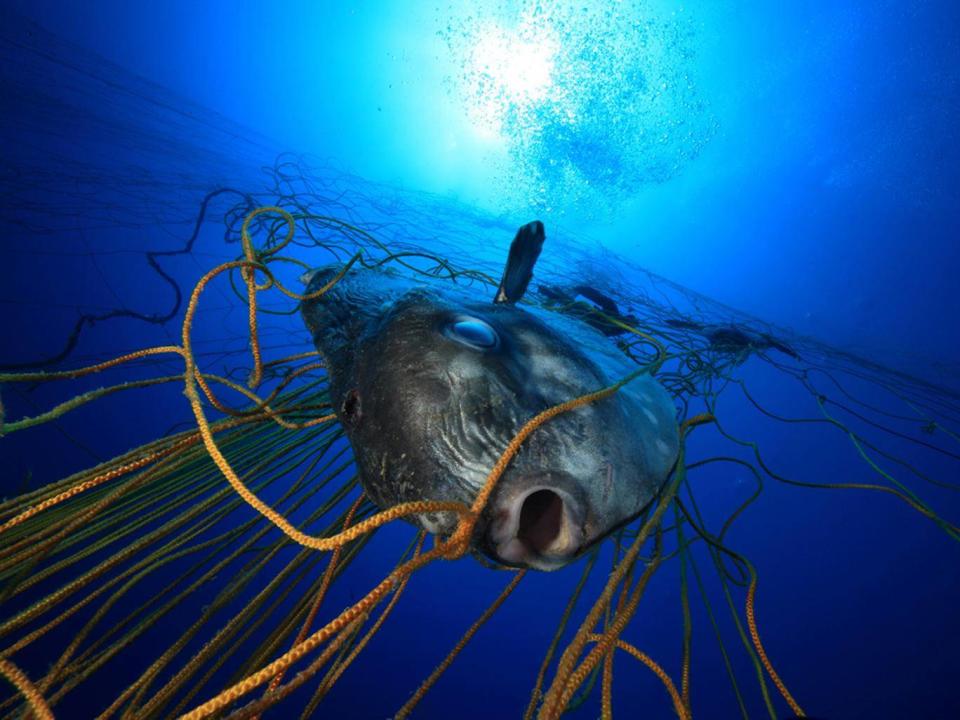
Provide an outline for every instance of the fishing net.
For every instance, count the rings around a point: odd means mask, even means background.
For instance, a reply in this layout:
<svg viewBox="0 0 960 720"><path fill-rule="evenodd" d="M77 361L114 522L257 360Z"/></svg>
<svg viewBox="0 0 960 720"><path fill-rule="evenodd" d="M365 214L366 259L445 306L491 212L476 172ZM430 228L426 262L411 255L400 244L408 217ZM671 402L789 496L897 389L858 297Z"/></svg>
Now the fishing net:
<svg viewBox="0 0 960 720"><path fill-rule="evenodd" d="M392 206L385 212L405 222L361 227L345 196L316 181L301 163L282 157L270 172L274 182L268 193L246 195L225 213L228 239L241 250L239 257L209 269L187 297L177 342L137 350L88 367L3 374L5 386L72 382L136 363L138 377L80 393L34 417L4 417L4 443L68 413L93 412L116 396L161 383L177 387L192 408L194 427L166 435L104 463L12 498L1 509L5 674L21 689L4 702L10 712L26 699L39 716L92 686L104 694L104 679L140 671L97 709L104 715L204 717L228 711L249 718L280 702L296 703L308 717L381 628L409 582L428 564L467 555L474 524L502 473L528 436L561 412L610 396L637 374L652 372L675 398L684 439L692 432L711 434L710 453L693 452L688 445L657 500L637 522L613 536L610 576L569 638L561 639L574 614L565 615L533 687L527 716L554 717L590 696L591 679L601 676L599 698L607 715L613 702L612 667L617 648L638 658L661 679L678 715L691 715L689 647L685 649L677 679L623 637L651 578L663 563L678 563L683 571L681 602L687 609L701 581L723 586L741 647L757 666L757 688L773 716L781 702L802 713L766 653L753 611L759 577L745 554L728 544L727 535L767 482L889 495L956 540L958 530L922 498L928 489L956 490L954 485L912 462L917 453L955 461L957 401L951 393L733 313L651 275L622 272L602 289L614 306L541 294L530 297L543 308L608 323L619 331L615 341L636 363L637 373L534 416L517 431L472 507L424 500L380 511L365 500L352 468L349 449L329 404L323 367L302 339L264 345L265 327L289 339L302 296L293 278L311 266L300 258L343 264L323 293L356 265L384 266L434 282L476 286L479 296L493 297L495 268L464 262L472 236L458 233L458 249L418 234L437 223L439 208L427 208L421 216ZM735 427L741 410L723 410L731 395L771 423L813 425L844 437L874 477L870 483L793 478L771 466L759 444ZM450 538L428 541L409 527L395 566L345 610L323 600L369 553L367 549L378 529L408 515L437 510L460 512L460 526ZM220 355L215 362L234 365L222 375L209 369L193 345L194 326L205 315L226 311L204 305L219 282L246 319L249 360ZM697 499L696 474L723 465L746 469L756 490L722 518L708 518ZM407 715L483 623L527 573L499 567L509 578L503 592L397 714ZM809 416L769 407L751 385L765 373L806 396ZM582 285L587 260L568 251L553 268L547 258L537 277L543 287ZM53 665L29 683L11 663L41 650ZM691 547L700 544L713 573L711 580L695 563ZM584 583L601 554L595 550L582 568ZM259 205L234 228L251 198ZM569 608L575 606L583 581L570 593ZM144 598L139 587L163 587ZM738 695L745 680L730 676ZM683 635L688 637L690 617L685 609Z"/></svg>
<svg viewBox="0 0 960 720"><path fill-rule="evenodd" d="M189 717L282 717L393 711L396 717L453 712L427 703L460 663L477 685L469 651L487 629L504 646L522 635L524 648L540 644L536 658L503 656L501 673L485 684L522 689L507 699L523 717L555 718L566 712L605 716L642 702L684 718L722 701L694 692L694 677L717 674L727 685L727 714L803 715L804 698L779 669L785 658L764 642L763 584L750 552L733 539L765 499L782 491L880 497L954 542L959 528L939 512L954 503L960 450L960 395L950 388L804 338L729 308L625 262L594 242L553 232L525 302L596 325L637 365L632 374L533 415L517 428L471 506L424 500L380 510L365 498L327 393L327 378L298 315L304 270L332 262L343 269L322 292L359 267L379 266L439 286L455 283L492 299L505 253L488 250L496 238L510 239L517 224L437 198L391 189L285 154L259 175L238 165L235 183L218 184L201 173L179 175L191 148L181 142L158 175L130 166L64 164L53 178L27 156L4 179L7 230L49 241L48 254L64 252L56 237L86 238L76 263L99 263L98 306L55 323L69 302L55 276L44 280L35 306L16 310L50 326L40 355L5 348L0 428L7 467L50 456L77 471L30 481L0 505L0 674L9 681L0 693L0 712L8 716ZM529 436L563 412L605 399L645 372L654 374L675 400L681 433L681 456L651 507L567 570L546 575L470 559L470 533L503 472ZM452 536L429 539L402 518L435 509L460 514ZM135 247L114 267L104 237L156 236L159 228L169 242ZM650 605L678 640L675 654L648 640L644 611ZM822 456L823 473L792 474L790 451ZM434 603L432 614L410 628L404 599ZM648 598L663 577L675 612L666 615ZM398 642L424 649L403 665L386 651ZM131 152L149 158L157 150L130 130ZM472 582L479 600L464 608L458 582ZM126 303L150 282L157 286L141 309ZM531 612L526 587L555 601ZM719 664L696 652L706 638L719 650ZM50 100L41 100L35 127L49 126ZM659 685L643 685L628 660Z"/></svg>

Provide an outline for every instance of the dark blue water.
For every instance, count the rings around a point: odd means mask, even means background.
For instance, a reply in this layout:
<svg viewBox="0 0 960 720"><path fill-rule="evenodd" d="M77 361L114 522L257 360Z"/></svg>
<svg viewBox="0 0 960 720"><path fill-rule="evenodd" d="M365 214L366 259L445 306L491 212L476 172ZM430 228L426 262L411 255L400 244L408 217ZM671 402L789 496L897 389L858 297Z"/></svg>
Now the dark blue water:
<svg viewBox="0 0 960 720"><path fill-rule="evenodd" d="M176 343L183 309L176 292L239 249L223 242L223 211L265 186L260 168L287 150L319 157L317 175L352 187L359 222L382 212L456 248L459 233L490 235L476 259L497 266L513 227L539 216L557 242L596 259L595 273L610 271L599 248L748 314L946 388L960 387L957 279L960 275L960 8L954 3L697 4L661 2L616 5L436 4L191 3L176 1L156 7L133 3L10 2L3 38L3 317L0 364L13 365L57 358L72 366L151 344ZM727 538L759 571L758 617L765 645L790 690L812 716L834 718L956 717L960 586L956 544L930 521L884 494L802 490L767 480L762 494ZM332 717L386 717L396 710L506 582L467 559L423 570L384 631L321 707ZM421 704L417 717L518 717L578 569L529 577ZM0 486L7 495L57 479L190 422L189 410L177 391L150 389L116 399L105 416L90 411L0 441ZM788 477L814 482L877 482L843 434L770 423L739 395L723 404L724 422L763 447L766 460ZM668 564L658 573L628 633L677 679L681 646L678 565ZM708 618L697 604L694 625L693 707L696 718L740 716ZM203 302L224 313L196 330L200 346L218 360L240 358L246 349L243 311L222 288ZM672 717L664 690L650 673L625 658L617 663L614 712ZM377 582L409 539L409 530L389 528L328 603L332 609L353 602ZM754 490L750 476L725 467L693 481L703 515L721 520ZM817 404L755 358L742 368L766 407L789 416L809 416ZM946 483L960 480L958 461L880 431L881 447ZM103 380L3 393L7 418L31 415ZM765 713L747 655L732 658L752 718ZM102 708L95 688L55 707L58 717L89 717ZM959 517L956 492L924 486L920 492L946 519ZM694 434L690 453L702 457L729 450L709 427ZM294 317L267 331L276 348L303 343ZM848 388L892 413L889 395L852 379ZM21 661L32 676L48 662L39 649ZM195 225L206 192L229 188L210 200L208 221ZM600 714L597 694L576 717ZM738 643L728 613L723 629L728 643ZM145 252L164 251L158 274ZM605 570L592 579L585 597L598 592ZM715 608L725 602L719 587L710 588ZM958 448L940 434L937 447Z"/></svg>

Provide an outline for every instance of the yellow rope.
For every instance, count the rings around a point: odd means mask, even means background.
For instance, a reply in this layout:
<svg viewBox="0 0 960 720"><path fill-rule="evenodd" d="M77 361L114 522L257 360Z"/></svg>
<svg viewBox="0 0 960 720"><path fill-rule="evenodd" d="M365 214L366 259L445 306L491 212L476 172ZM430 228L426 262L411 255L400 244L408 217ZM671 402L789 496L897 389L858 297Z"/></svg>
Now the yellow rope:
<svg viewBox="0 0 960 720"><path fill-rule="evenodd" d="M546 673L569 619L590 574L598 556L595 551L590 557L578 582L569 598L553 638L541 663L533 689L522 720L531 720L538 705L543 696L541 690Z"/></svg>
<svg viewBox="0 0 960 720"><path fill-rule="evenodd" d="M302 301L320 296L341 279L359 257L355 255L326 286L308 295L301 295L288 290L267 271L267 280L262 286L256 283L255 274L258 267L266 272L264 264L292 241L296 228L295 220L291 213L277 206L265 206L255 209L246 216L241 229L241 241L247 263L239 269L247 288L248 321L253 367L248 380L248 386L252 389L256 389L262 381L264 365L259 341L256 292L275 287L289 297ZM278 213L287 225L287 232L283 241L271 248L255 250L249 232L249 226L253 219L264 213Z"/></svg>
<svg viewBox="0 0 960 720"><path fill-rule="evenodd" d="M286 364L300 360L310 358L315 358L320 356L319 351L314 350L285 356L285 357L265 362L263 366L265 368Z"/></svg>
<svg viewBox="0 0 960 720"><path fill-rule="evenodd" d="M293 541L303 546L318 550L331 550L397 518L419 513L446 511L467 512L463 503L420 501L400 504L378 514L332 537L326 538L315 537L302 532L289 523L284 517L254 495L243 483L217 445L205 415L197 388L198 371L192 350L191 331L200 296L205 288L213 278L229 269L245 267L251 265L246 261L232 261L220 265L204 275L193 289L186 311L182 329L183 355L185 362L185 392L194 414L203 443L215 464L240 497Z"/></svg>
<svg viewBox="0 0 960 720"><path fill-rule="evenodd" d="M252 390L262 382L264 368L283 361L264 363L258 337L257 316L257 293L274 287L297 301L312 299L330 290L360 257L359 252L323 287L304 296L284 288L266 266L276 253L292 241L296 225L292 215L279 207L262 207L252 212L244 220L242 231L244 259L221 264L203 275L190 294L182 326L182 345L150 348L78 370L13 376L0 376L0 380L43 380L81 377L136 359L163 353L179 354L184 360L184 390L196 420L198 436L190 437L183 445L199 440L230 486L244 501L298 545L317 550L340 550L344 545L391 521L409 515L443 511L458 513L460 519L452 537L400 565L363 598L308 637L303 637L315 613L312 609L292 649L184 716L188 718L201 718L217 712L264 683L272 683L263 699L278 697L280 678L290 666L325 642L337 638L341 640L391 592L404 586L412 573L439 558L458 559L470 549L474 527L500 479L527 438L542 425L558 415L608 397L646 370L641 368L615 384L546 409L524 424L505 448L470 507L455 502L425 501L400 503L330 537L315 537L302 532L256 496L243 482L215 442L214 431L203 409L202 396L221 412L237 415L262 414L286 427L301 428L333 419L330 414L297 424L285 422L268 404L280 392L277 388L265 400L225 378L205 377L199 370L192 345L191 335L201 295L213 279L228 271L239 270L247 289L248 319L253 366L248 385ZM180 447L175 446L129 463L67 490L27 510L0 527L1 532L92 487L139 468ZM286 238L271 248L255 250L248 229L254 218L263 213L279 213L287 226ZM410 709L442 673L480 625L491 616L525 574L520 571L501 596L465 635L447 658L427 680L408 705ZM234 412L218 401L210 388L206 378L215 379L242 394L254 403L254 408ZM281 389L293 378L320 366L313 364L296 370L281 383ZM266 280L257 284L256 272L264 273ZM299 359L316 353L306 353L290 357ZM327 572L337 566L335 555ZM326 580L317 599L322 599ZM687 422L698 424L698 417Z"/></svg>
<svg viewBox="0 0 960 720"><path fill-rule="evenodd" d="M228 474L234 472L212 442L206 447L233 487L252 505L296 542L319 549L331 549L391 520L396 510L404 510L395 516L445 509L460 512L461 520L453 535L428 552L401 565L358 602L344 610L339 616L305 640L274 661L183 716L183 720L198 720L215 713L274 677L280 670L286 668L336 634L362 614L367 614L394 588L412 573L439 558L455 559L463 556L469 549L472 531L479 515L498 481L524 440L539 427L557 415L611 395L642 372L638 371L611 386L557 405L542 412L526 423L508 445L493 468L473 505L468 509L458 503L420 502L397 505L330 538L312 538L295 529L281 516L250 493L234 474L236 485ZM198 424L203 435L206 423L195 388L189 384L193 391L188 396L198 415ZM196 305L192 297L187 316ZM217 461L218 454L224 464Z"/></svg>
<svg viewBox="0 0 960 720"><path fill-rule="evenodd" d="M613 715L612 704L613 663L614 655L612 650L605 655L604 660L602 682L601 709L601 716L602 720L612 720Z"/></svg>
<svg viewBox="0 0 960 720"><path fill-rule="evenodd" d="M491 470L484 484L472 505L466 520L461 522L446 545L451 548L469 546L470 538L475 524L483 510L497 483L509 464L519 451L522 444L532 433L548 421L561 414L608 397L641 374L643 370L638 370L610 386L564 402L542 411L530 420L518 431Z"/></svg>
<svg viewBox="0 0 960 720"><path fill-rule="evenodd" d="M356 645L342 662L333 667L327 677L323 679L316 695L319 700L338 680L343 673L352 663L372 638L378 631L392 611L410 580L410 574L401 581L387 605L372 627ZM427 533L421 529L413 557L415 558L420 555Z"/></svg>
<svg viewBox="0 0 960 720"><path fill-rule="evenodd" d="M141 457L107 471L71 487L56 495L28 508L0 525L0 534L23 523L31 517L62 503L82 493L122 476L143 468L155 462L180 451L201 441L199 430L194 430L169 447L151 452ZM246 423L259 421L270 417L265 411L259 414L221 421L211 431L222 432ZM327 415L308 422L328 421L334 419L334 415Z"/></svg>
<svg viewBox="0 0 960 720"><path fill-rule="evenodd" d="M561 657L554 679L544 698L540 713L541 718L556 718L560 716L574 690L585 678L586 674L611 647L639 602L639 592L635 591L628 605L622 613L618 613L612 628L605 634L606 640L595 648L575 672L574 667L600 618L611 602L615 589L633 566L651 530L656 527L673 498L679 486L676 476L664 491L651 517L646 520L624 558L611 575L604 589ZM705 413L688 418L680 425L679 432L681 439L681 456L677 466L682 468L683 456L682 443L688 433L697 426L714 421L714 415ZM647 566L636 590L642 590L642 585L656 567L658 559Z"/></svg>
<svg viewBox="0 0 960 720"><path fill-rule="evenodd" d="M297 645L305 639L318 613L332 580L334 572L340 560L341 554L344 546L340 545L333 551L321 581L321 585L293 644ZM361 493L349 509L344 522L344 530L349 528L355 514L365 498L365 494ZM277 689L283 680L284 672L280 672L272 681L265 692L267 694Z"/></svg>
<svg viewBox="0 0 960 720"><path fill-rule="evenodd" d="M612 704L613 664L615 654L612 646L604 657L601 703L601 716L603 720L612 720L613 713ZM621 613L628 599L628 592L632 569L632 565L622 586L617 604L616 613ZM621 547L619 537L615 553L615 567L618 561ZM610 609L608 605L605 626L609 631L610 623Z"/></svg>
<svg viewBox="0 0 960 720"><path fill-rule="evenodd" d="M44 698L25 674L15 665L7 659L0 659L0 673L12 684L16 687L25 698L34 716L39 720L53 720L54 716Z"/></svg>
<svg viewBox="0 0 960 720"><path fill-rule="evenodd" d="M782 696L797 717L806 717L804 712L788 690L779 676L774 669L761 642L756 622L754 608L755 595L757 584L757 575L752 565L748 564L751 574L751 580L748 588L746 602L746 615L750 636L759 657L768 674Z"/></svg>
<svg viewBox="0 0 960 720"><path fill-rule="evenodd" d="M710 413L703 413L687 418L680 424L680 432L681 436L685 436L688 431L698 426L714 422L716 419L714 415Z"/></svg>
<svg viewBox="0 0 960 720"><path fill-rule="evenodd" d="M658 663L634 646L619 638L616 642L616 647L620 648L647 666L661 681L670 695L676 713L681 720L690 720L691 716L673 682L669 676ZM600 642L605 636L597 634L591 634L588 639L593 642Z"/></svg>
<svg viewBox="0 0 960 720"><path fill-rule="evenodd" d="M646 584L659 564L659 557L646 567L630 599L622 611L616 613L610 627L580 665L562 682L558 682L560 676L554 681L558 690L554 694L548 693L544 708L544 716L551 718L559 716L572 698L575 692L604 656L612 651L620 634L635 613ZM551 697L555 704L548 710ZM585 637L585 641L589 642L590 632Z"/></svg>
<svg viewBox="0 0 960 720"><path fill-rule="evenodd" d="M651 364L650 369L650 374L656 374L669 358L666 348L661 341L649 334L639 330L617 318L598 311L594 311L609 322L641 338L651 344L656 350L657 356Z"/></svg>
<svg viewBox="0 0 960 720"><path fill-rule="evenodd" d="M293 380L311 370L320 369L324 367L321 363L312 363L296 369L286 376L271 392L266 398L261 398L248 389L226 378L197 372L195 380L205 396L216 409L226 414L239 417L262 412L279 425L289 430L297 430L334 419L336 415L330 414L302 423L294 423L287 421L281 417L277 410L270 408L269 403L279 395ZM207 379L214 380L245 396L253 402L252 406L240 411L230 408L219 401L208 384Z"/></svg>
<svg viewBox="0 0 960 720"><path fill-rule="evenodd" d="M248 264L241 268L241 274L247 286L248 321L250 336L250 343L254 366L247 383L252 390L258 387L262 379L262 359L258 336L256 292L269 287L270 281L262 288L257 285L255 279L255 266L260 261L258 255L263 256L275 253L291 241L295 231L295 222L290 214L276 206L264 206L256 209L249 213L244 220L241 231L241 240L244 254ZM288 226L287 236L279 246L256 253L249 235L249 224L254 218L265 213L277 213L282 215Z"/></svg>
<svg viewBox="0 0 960 720"><path fill-rule="evenodd" d="M361 627L366 620L366 616L361 616L341 631L316 659L305 669L296 675L287 685L276 688L271 687L262 698L230 715L228 720L244 720L248 718L258 718L263 711L284 699L315 675L334 655L349 638L355 632Z"/></svg>
<svg viewBox="0 0 960 720"><path fill-rule="evenodd" d="M15 374L0 374L0 382L38 382L61 379L74 379L98 372L130 361L154 355L171 353L176 354L183 354L183 349L177 346L160 346L140 350L120 356L104 362L74 370L51 372L42 372Z"/></svg>
<svg viewBox="0 0 960 720"><path fill-rule="evenodd" d="M611 574L604 589L584 620L574 637L561 656L554 679L544 697L544 701L539 714L541 718L559 717L563 710L558 705L566 683L573 671L575 662L588 642L589 637L611 600L615 588L621 582L638 555L640 548L645 542L652 523L648 521L641 530L621 562ZM660 517L655 514L653 522ZM666 506L661 499L661 505Z"/></svg>
<svg viewBox="0 0 960 720"><path fill-rule="evenodd" d="M112 469L89 480L78 484L53 497L32 506L4 523L0 527L0 534L23 523L30 518L81 493L146 466L157 460L189 445L193 444L199 440L199 435L193 437L189 437L164 450L153 452L139 459Z"/></svg>
<svg viewBox="0 0 960 720"><path fill-rule="evenodd" d="M517 572L505 588L495 600L471 626L464 634L446 657L423 683L414 694L400 709L396 714L394 720L405 720L424 696L453 662L457 656L473 637L482 625L486 623L489 619L510 595L528 571L524 569Z"/></svg>
<svg viewBox="0 0 960 720"><path fill-rule="evenodd" d="M361 600L346 609L336 618L304 641L275 660L191 711L181 716L181 720L200 720L218 712L239 698L271 680L276 673L288 667L353 623L357 618L367 615L386 595L392 589L400 585L403 579L422 567L439 558L444 556L445 548L439 546L430 551L401 565L383 580Z"/></svg>

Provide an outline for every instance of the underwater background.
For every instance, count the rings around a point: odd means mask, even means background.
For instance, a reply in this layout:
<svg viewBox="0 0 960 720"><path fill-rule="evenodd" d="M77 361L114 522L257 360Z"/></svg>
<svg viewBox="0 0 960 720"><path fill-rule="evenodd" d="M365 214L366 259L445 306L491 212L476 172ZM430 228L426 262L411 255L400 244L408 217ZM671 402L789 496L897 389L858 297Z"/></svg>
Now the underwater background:
<svg viewBox="0 0 960 720"><path fill-rule="evenodd" d="M919 493L940 518L958 518L960 475L960 294L960 6L952 2L695 3L657 2L324 3L320 2L82 3L5 0L0 17L2 248L0 371L57 370L85 365L143 347L177 342L188 292L206 270L241 253L235 231L245 212L286 191L322 195L341 217L381 238L499 272L515 229L536 217L546 225L543 275L589 281L617 296L659 298L680 316L761 328L800 354L857 368L841 387L867 405L852 421L878 443L887 468L922 467ZM954 531L882 493L806 490L769 480L726 538L758 569L758 619L766 649L792 694L812 718L959 717L960 568ZM316 717L391 717L504 586L501 575L465 558L420 570L385 627L319 706ZM586 560L553 574L531 573L418 705L414 717L521 717L549 640ZM149 386L0 438L0 489L4 498L32 491L194 422L181 390ZM872 483L878 474L853 451L847 433L821 434L807 424L770 423L741 397L724 408L724 419L764 449L766 464L805 482ZM748 652L724 660L703 604L693 607L691 702L695 718L768 717ZM684 648L683 564L660 568L629 628L630 637L677 677ZM245 309L226 287L212 290L194 340L207 363L236 371L248 351ZM56 702L57 717L93 717L163 649L162 638L131 645L110 668ZM357 601L388 572L411 539L410 529L386 527L325 600L332 612ZM807 417L834 388L788 385L774 366L755 357L734 365L771 413ZM614 713L676 717L658 678L624 655L615 672ZM722 519L755 491L749 472L730 465L697 479L697 503L705 516ZM4 422L31 415L107 382L99 377L70 387L4 383ZM297 315L262 320L265 345L291 353L313 349ZM923 396L937 418L907 427L887 388ZM41 643L13 656L30 677L42 676L54 652ZM118 617L164 587L155 577L118 602ZM724 455L724 445L704 428L690 454ZM599 716L599 688L571 717ZM207 608L193 596L178 611L189 621ZM305 245L294 253L307 266L327 261ZM585 592L596 596L608 571L598 569ZM265 717L299 716L306 698L292 712L276 706ZM776 717L795 714L775 696ZM725 593L719 586L705 590L719 606ZM605 546L597 564L609 566L613 551Z"/></svg>

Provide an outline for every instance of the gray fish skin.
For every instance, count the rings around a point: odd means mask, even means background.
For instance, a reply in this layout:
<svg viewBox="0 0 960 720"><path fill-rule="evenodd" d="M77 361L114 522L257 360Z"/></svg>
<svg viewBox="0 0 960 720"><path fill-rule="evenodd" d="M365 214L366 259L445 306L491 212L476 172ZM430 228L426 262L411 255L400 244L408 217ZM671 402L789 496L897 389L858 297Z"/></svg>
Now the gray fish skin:
<svg viewBox="0 0 960 720"><path fill-rule="evenodd" d="M490 301L482 291L438 281L415 281L381 269L353 268L326 295L303 304L302 314L328 369L331 399L352 446L363 488L381 509L403 502L428 499L472 503L509 441L528 420L549 407L608 385L628 375L636 366L596 330L578 320L546 311ZM642 511L658 493L677 458L679 444L676 411L665 389L649 375L643 375L610 397L562 414L539 428L528 438L501 478L474 533L473 546L503 564L549 570L561 567ZM451 534L458 520L455 513L429 513L411 518L430 533ZM321 289L341 268L329 267L314 271L306 292Z"/></svg>

